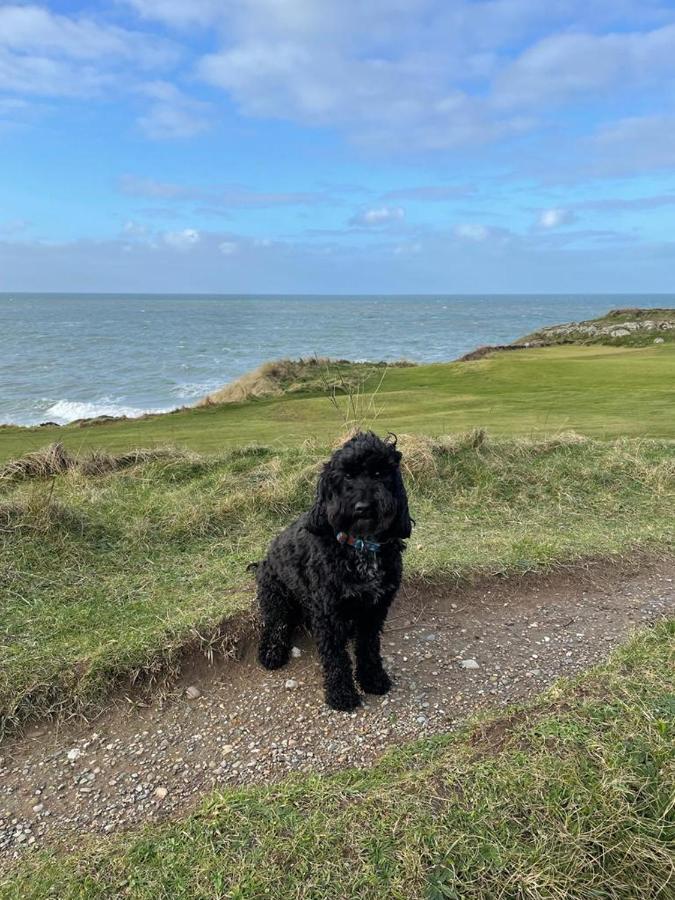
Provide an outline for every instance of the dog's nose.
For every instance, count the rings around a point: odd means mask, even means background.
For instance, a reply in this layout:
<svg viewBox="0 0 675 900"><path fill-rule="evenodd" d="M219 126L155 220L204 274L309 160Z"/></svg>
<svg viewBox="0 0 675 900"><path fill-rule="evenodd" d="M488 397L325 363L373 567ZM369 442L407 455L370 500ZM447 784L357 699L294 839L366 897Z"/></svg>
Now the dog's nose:
<svg viewBox="0 0 675 900"><path fill-rule="evenodd" d="M360 501L355 504L354 509L356 514L360 515L365 513L369 511L371 507L369 503L364 501Z"/></svg>

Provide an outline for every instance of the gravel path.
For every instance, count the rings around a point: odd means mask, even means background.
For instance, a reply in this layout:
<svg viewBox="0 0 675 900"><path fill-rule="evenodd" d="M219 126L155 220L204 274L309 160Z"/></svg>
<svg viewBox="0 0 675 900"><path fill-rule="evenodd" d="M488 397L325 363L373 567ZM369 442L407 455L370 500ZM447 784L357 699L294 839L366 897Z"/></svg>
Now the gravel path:
<svg viewBox="0 0 675 900"><path fill-rule="evenodd" d="M503 581L498 579L468 590L406 586L389 615L382 650L395 687L387 697L368 697L365 706L352 714L336 713L323 705L319 664L310 638L299 633L292 661L281 672L267 673L256 665L252 646L240 660L224 661L210 668L199 662L180 687L180 699L144 707L122 701L89 725L45 726L0 747L0 865L9 863L27 850L55 843L73 847L84 832L109 833L141 823L184 814L212 787L277 780L289 772L330 771L346 766L368 766L392 745L453 728L483 706L499 707L536 694L560 675L577 673L602 659L635 628L675 613L675 563L668 561L638 575L601 565L573 575Z"/></svg>

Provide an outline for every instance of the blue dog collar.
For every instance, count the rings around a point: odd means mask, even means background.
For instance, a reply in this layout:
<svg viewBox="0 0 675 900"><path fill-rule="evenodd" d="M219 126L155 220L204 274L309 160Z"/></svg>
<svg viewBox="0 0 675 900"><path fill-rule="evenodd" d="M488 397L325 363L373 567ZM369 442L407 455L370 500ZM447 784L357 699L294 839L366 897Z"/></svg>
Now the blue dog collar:
<svg viewBox="0 0 675 900"><path fill-rule="evenodd" d="M364 550L375 553L380 552L381 544L377 542L371 541L361 538L356 538L344 532L339 532L336 537L339 544L346 544L353 547L358 551L364 551Z"/></svg>

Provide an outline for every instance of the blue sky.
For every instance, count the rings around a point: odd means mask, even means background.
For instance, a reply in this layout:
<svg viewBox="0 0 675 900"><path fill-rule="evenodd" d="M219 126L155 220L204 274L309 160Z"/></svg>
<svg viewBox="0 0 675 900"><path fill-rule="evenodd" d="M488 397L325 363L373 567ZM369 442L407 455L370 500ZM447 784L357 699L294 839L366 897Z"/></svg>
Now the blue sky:
<svg viewBox="0 0 675 900"><path fill-rule="evenodd" d="M649 0L367 0L56 0L50 3L0 3L0 291L346 292L619 292L672 290L675 259L675 4Z"/></svg>

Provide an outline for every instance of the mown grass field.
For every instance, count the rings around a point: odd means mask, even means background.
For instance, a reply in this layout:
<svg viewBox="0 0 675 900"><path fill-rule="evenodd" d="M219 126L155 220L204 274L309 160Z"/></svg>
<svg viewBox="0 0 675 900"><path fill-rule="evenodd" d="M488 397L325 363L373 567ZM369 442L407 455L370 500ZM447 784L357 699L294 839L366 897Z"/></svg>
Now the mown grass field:
<svg viewBox="0 0 675 900"><path fill-rule="evenodd" d="M465 432L475 427L487 428L495 436L543 436L570 429L604 440L625 436L675 439L675 343L638 348L564 346L496 354L483 360L387 369L375 369L354 396L338 398L338 409L317 386L285 396L181 411L167 415L79 427L0 428L0 462L59 440L74 453L102 448L118 454L138 447L177 446L205 454L253 443L283 447L300 446L309 436L323 443L331 442L347 421L355 419L384 433L388 431L436 435Z"/></svg>
<svg viewBox="0 0 675 900"><path fill-rule="evenodd" d="M0 712L6 726L46 713L95 710L121 679L174 666L184 646L208 646L221 632L222 623L250 608L253 592L245 564L260 557L270 537L312 502L317 467L331 448L308 444L297 448L248 447L209 457L167 453L97 475L76 466L52 477L16 476L2 480L0 493ZM412 512L418 522L406 558L406 576L449 581L495 572L514 572L551 567L585 557L626 554L638 548L660 554L672 549L675 502L675 444L659 441L601 443L573 435L549 440L492 442L480 433L440 440L412 436L400 438ZM90 470L102 467L100 457L86 463Z"/></svg>
<svg viewBox="0 0 675 900"><path fill-rule="evenodd" d="M88 845L69 853L40 853L0 881L2 900L133 898L140 900L230 900L289 898L296 900L344 900L350 898L457 900L665 900L673 897L673 849L675 841L675 697L673 689L675 626L663 623L614 654L609 663L574 681L562 682L528 706L453 735L398 750L369 772L348 771L337 776L292 778L277 785L212 794L193 817Z"/></svg>

